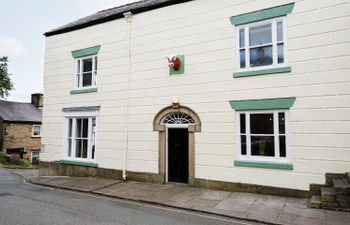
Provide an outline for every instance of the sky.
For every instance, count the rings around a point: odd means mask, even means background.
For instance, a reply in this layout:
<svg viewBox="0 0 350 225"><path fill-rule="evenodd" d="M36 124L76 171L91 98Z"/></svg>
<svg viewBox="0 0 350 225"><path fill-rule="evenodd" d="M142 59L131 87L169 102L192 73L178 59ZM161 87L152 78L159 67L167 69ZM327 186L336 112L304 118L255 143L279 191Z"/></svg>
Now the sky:
<svg viewBox="0 0 350 225"><path fill-rule="evenodd" d="M9 64L8 68L11 75L11 80L13 81L15 90L11 91L7 100L13 101L30 102L30 97L32 93L43 93L43 78L44 58L45 38L42 34L52 29L73 21L101 10L133 2L138 0L10 0L0 0L0 19L1 23L0 34L0 56L8 56L9 60Z"/></svg>

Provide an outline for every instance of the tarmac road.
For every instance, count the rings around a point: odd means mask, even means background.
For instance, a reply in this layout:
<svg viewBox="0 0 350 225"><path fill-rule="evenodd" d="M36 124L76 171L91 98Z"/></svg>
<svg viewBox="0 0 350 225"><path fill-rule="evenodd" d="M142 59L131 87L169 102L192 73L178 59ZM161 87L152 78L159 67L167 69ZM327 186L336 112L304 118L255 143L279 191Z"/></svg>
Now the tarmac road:
<svg viewBox="0 0 350 225"><path fill-rule="evenodd" d="M255 223L244 221L181 210L145 204L136 202L126 201L94 195L49 188L34 185L26 183L22 177L14 174L9 170L0 168L0 225L64 225L62 224L80 225L158 225L257 225Z"/></svg>

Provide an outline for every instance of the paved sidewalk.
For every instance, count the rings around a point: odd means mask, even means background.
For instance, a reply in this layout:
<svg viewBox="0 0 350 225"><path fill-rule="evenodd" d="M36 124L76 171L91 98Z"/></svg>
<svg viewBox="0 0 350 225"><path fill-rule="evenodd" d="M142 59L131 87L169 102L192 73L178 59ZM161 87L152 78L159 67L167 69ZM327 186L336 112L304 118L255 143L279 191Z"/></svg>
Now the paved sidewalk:
<svg viewBox="0 0 350 225"><path fill-rule="evenodd" d="M72 177L32 177L31 182L36 184L92 193L124 199L139 201L173 207L227 216L236 218L275 224L298 225L350 225L350 213L329 211L318 209L311 209L307 207L309 199L284 197L257 194L219 191L210 190L190 187L183 184L157 184L137 182L130 181L126 182L115 180L92 178Z"/></svg>

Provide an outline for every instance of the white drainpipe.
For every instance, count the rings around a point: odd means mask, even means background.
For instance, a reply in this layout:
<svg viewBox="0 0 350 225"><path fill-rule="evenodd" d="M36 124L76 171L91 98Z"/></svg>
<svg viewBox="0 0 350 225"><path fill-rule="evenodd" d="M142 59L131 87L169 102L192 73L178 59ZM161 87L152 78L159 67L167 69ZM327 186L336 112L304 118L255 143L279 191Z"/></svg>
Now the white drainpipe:
<svg viewBox="0 0 350 225"><path fill-rule="evenodd" d="M128 57L128 68L126 86L127 90L126 91L125 103L126 101L125 118L125 123L124 132L125 136L124 149L124 158L123 173L122 177L125 182L127 179L126 168L127 170L127 162L128 142L128 123L129 103L129 81L131 73L131 24L133 15L131 12L127 12L123 14L128 24L128 45L127 49Z"/></svg>

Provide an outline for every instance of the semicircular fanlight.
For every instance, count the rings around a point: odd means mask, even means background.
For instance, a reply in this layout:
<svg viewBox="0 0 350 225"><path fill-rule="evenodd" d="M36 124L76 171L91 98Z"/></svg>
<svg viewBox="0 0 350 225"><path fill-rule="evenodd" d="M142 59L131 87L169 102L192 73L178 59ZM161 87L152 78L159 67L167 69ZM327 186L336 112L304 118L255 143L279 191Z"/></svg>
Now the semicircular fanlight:
<svg viewBox="0 0 350 225"><path fill-rule="evenodd" d="M174 112L165 116L162 121L162 124L194 124L195 122L193 118L189 115L181 112Z"/></svg>

